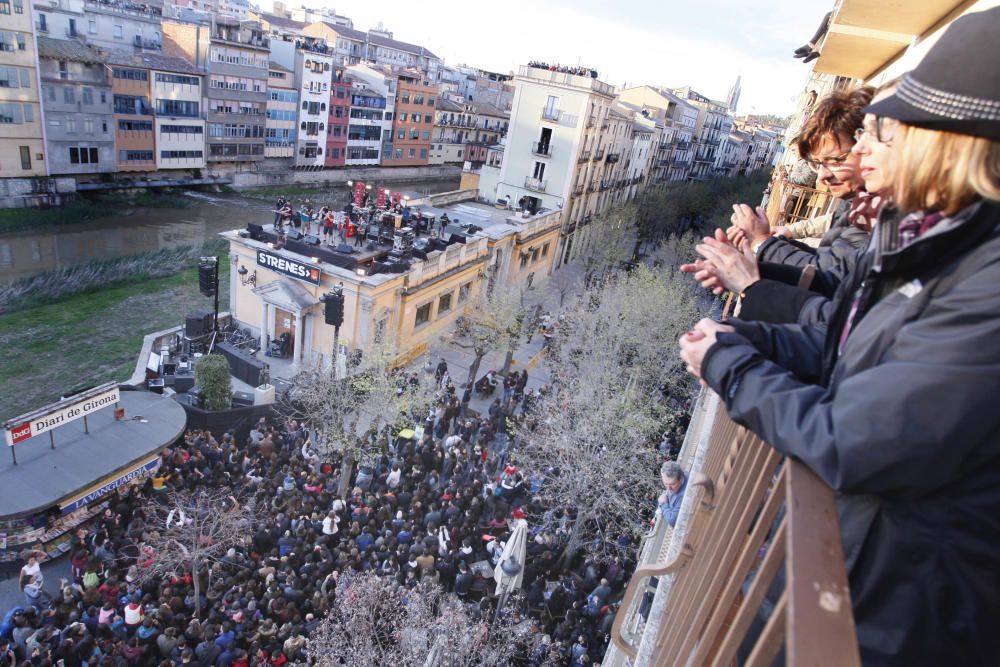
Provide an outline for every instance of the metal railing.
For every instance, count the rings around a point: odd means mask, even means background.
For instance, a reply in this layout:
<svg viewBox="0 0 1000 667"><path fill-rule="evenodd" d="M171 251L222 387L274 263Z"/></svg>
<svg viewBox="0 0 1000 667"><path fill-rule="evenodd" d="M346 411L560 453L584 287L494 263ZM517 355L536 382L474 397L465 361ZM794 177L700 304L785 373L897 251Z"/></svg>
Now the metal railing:
<svg viewBox="0 0 1000 667"><path fill-rule="evenodd" d="M787 664L854 667L860 663L833 491L803 464L783 457L756 436L730 421L718 396L706 391L698 400L681 455L681 465L690 471L687 489L673 534L668 538L660 518L640 548L640 564L630 582L612 630L613 644L602 664L621 665L626 659L639 666L707 665L726 666L735 664L738 650L752 644L745 665L769 665L783 648ZM660 577L645 623L636 609L650 588L649 577ZM775 599L767 599L776 582L786 583ZM763 620L762 630L751 629L754 619Z"/></svg>
<svg viewBox="0 0 1000 667"><path fill-rule="evenodd" d="M544 192L546 189L547 181L543 179L539 179L530 177L526 177L525 182L525 188L533 191Z"/></svg>
<svg viewBox="0 0 1000 667"><path fill-rule="evenodd" d="M615 163L619 161L620 157L620 153L614 153L608 152L606 160L609 163Z"/></svg>
<svg viewBox="0 0 1000 667"><path fill-rule="evenodd" d="M557 122L561 119L562 111L558 109L554 109L543 107L541 114L541 119L546 120Z"/></svg>
<svg viewBox="0 0 1000 667"><path fill-rule="evenodd" d="M578 163L583 163L589 161L591 158L591 151L587 150L583 150L585 151L581 151L578 157Z"/></svg>
<svg viewBox="0 0 1000 667"><path fill-rule="evenodd" d="M602 147L596 150L593 157L594 161L598 161L604 158L605 153L605 149Z"/></svg>
<svg viewBox="0 0 1000 667"><path fill-rule="evenodd" d="M531 152L536 155L551 157L551 144L537 142L532 144Z"/></svg>

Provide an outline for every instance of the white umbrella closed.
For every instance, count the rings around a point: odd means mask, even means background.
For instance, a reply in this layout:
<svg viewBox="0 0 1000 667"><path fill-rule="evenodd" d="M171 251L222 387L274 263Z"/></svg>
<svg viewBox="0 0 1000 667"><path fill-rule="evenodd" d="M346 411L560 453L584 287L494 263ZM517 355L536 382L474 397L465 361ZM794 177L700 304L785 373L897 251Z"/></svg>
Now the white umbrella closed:
<svg viewBox="0 0 1000 667"><path fill-rule="evenodd" d="M522 583L526 553L527 533L527 522L523 519L514 519L514 526L510 537L505 544L501 557L494 570L494 578L497 584L497 594L502 597L511 592L520 588Z"/></svg>

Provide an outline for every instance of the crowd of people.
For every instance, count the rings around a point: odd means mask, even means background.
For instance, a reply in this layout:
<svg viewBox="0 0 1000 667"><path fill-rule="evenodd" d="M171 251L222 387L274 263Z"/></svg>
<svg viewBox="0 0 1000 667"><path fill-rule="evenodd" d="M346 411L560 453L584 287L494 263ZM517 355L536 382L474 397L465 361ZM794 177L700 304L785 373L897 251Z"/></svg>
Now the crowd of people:
<svg viewBox="0 0 1000 667"><path fill-rule="evenodd" d="M528 66L533 68L579 76L583 76L598 79L598 71L580 66L567 66L556 64L551 65L547 63L538 61L529 61Z"/></svg>
<svg viewBox="0 0 1000 667"><path fill-rule="evenodd" d="M702 258L683 267L714 292L729 290L741 297L737 316L722 323L705 318L680 339L681 356L690 372L722 397L733 420L749 428L782 454L801 460L838 493L840 525L861 659L865 665L996 664L1000 659L1000 639L994 631L1000 619L1000 493L1000 424L992 403L1000 391L1000 83L996 53L984 58L976 43L1000 32L1000 7L956 18L914 70L878 88L839 91L818 102L793 143L799 155L841 205L825 220L775 230L762 210L735 204L730 227L696 246ZM808 228L821 238L815 247L793 240Z"/></svg>
<svg viewBox="0 0 1000 667"><path fill-rule="evenodd" d="M459 400L444 360L434 372L437 407L413 433L379 442L378 453L355 466L346 499L339 496L341 462L337 455L319 456L307 425L288 418L261 419L239 444L231 432L188 431L176 445L164 451L156 477L117 493L107 511L73 535L71 555L72 576L51 588L33 559L21 570L25 604L8 612L0 629L0 665L132 665L273 666L306 661L308 638L334 603L339 578L370 571L397 583L401 595L420 580L431 579L481 614L495 601L492 574L514 521L527 518L531 531L520 597L512 602L523 621L513 665L584 665L599 662L607 646L617 604L634 564L622 556L602 564L578 557L562 561L565 530L539 531L540 516L566 509L543 507L535 495L540 480L528 478L518 468L508 429L532 410L526 373L512 373L486 413L459 416ZM143 576L156 559L160 518L151 510L179 493L191 496L220 487L256 509L252 532L206 572L179 571L169 577ZM680 431L664 434L664 453L680 435ZM200 577L201 597L196 601L193 577Z"/></svg>

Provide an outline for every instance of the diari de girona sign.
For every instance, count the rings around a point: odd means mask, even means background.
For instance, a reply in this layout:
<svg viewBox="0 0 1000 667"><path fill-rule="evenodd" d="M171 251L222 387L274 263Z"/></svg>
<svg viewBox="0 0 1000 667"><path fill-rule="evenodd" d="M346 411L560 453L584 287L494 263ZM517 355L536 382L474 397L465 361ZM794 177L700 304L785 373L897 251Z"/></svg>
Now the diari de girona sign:
<svg viewBox="0 0 1000 667"><path fill-rule="evenodd" d="M120 400L119 388L115 386L105 391L97 394L52 404L51 411L43 411L30 419L19 424L10 425L5 429L6 440L9 447L110 406L112 406Z"/></svg>

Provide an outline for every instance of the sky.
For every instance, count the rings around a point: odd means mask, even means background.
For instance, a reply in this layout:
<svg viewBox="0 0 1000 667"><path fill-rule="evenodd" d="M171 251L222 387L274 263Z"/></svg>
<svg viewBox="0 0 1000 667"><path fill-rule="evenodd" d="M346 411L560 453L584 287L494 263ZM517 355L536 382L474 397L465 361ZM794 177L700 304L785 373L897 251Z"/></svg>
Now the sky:
<svg viewBox="0 0 1000 667"><path fill-rule="evenodd" d="M530 60L582 66L599 71L599 79L615 86L648 84L675 87L689 85L710 98L724 100L737 75L742 75L742 96L737 113L790 115L805 84L810 66L792 58L792 51L810 39L825 12L833 8L833 0L527 0L502 0L490 3L465 0L378 0L372 1L286 0L286 6L328 7L353 19L355 29L366 30L381 22L397 39L426 47L451 65L465 64L506 74ZM261 9L269 11L271 0L261 0Z"/></svg>

